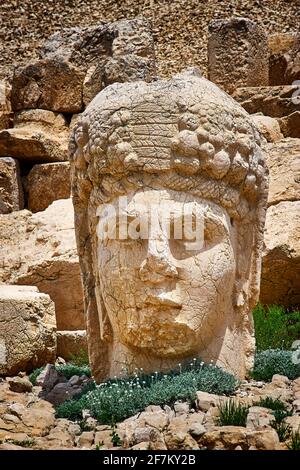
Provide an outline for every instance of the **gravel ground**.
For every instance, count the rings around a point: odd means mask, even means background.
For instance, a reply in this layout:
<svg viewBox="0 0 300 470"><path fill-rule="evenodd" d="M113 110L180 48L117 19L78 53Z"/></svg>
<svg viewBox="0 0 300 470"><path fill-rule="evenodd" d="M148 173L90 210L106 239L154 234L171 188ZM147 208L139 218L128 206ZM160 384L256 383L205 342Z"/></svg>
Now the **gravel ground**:
<svg viewBox="0 0 300 470"><path fill-rule="evenodd" d="M0 0L0 77L11 76L14 65L27 63L31 58L35 57L36 50L50 34L64 27L96 24L100 21L109 21L125 18L130 18L141 14L152 21L153 28L156 42L159 71L162 76L169 76L187 66L198 66L205 74L206 68L206 56L207 28L209 21L213 18L229 17L235 14L249 17L264 24L269 33L300 30L299 12L300 8L300 0L266 0L262 1L238 0L225 1L211 0L177 0L173 1L163 0L7 0Z"/></svg>

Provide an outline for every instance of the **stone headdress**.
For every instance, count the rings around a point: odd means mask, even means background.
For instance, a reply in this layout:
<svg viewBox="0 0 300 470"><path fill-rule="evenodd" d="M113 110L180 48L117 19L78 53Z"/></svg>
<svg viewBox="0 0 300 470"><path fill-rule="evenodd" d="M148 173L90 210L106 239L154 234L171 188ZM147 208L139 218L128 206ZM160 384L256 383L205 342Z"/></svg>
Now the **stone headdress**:
<svg viewBox="0 0 300 470"><path fill-rule="evenodd" d="M229 96L206 79L190 75L181 75L170 80L148 83L138 82L112 85L103 90L89 105L74 128L70 144L72 186L77 240L85 294L85 305L88 331L94 330L98 319L95 291L97 283L97 266L93 266L93 260L97 259L96 251L96 210L99 205L108 202L114 197L127 194L140 188L162 188L185 192L213 201L223 207L237 226L238 242L235 305L246 316L257 300L260 275L260 261L268 186L267 170L261 148L261 136L247 112ZM103 313L102 298L97 299L101 331L95 341L105 341L107 322Z"/></svg>

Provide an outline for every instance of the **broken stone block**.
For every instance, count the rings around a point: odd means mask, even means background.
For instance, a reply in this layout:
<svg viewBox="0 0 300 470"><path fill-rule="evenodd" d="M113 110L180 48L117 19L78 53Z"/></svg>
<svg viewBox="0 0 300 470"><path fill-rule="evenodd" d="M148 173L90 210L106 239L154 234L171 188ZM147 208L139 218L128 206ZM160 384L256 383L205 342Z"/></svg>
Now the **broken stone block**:
<svg viewBox="0 0 300 470"><path fill-rule="evenodd" d="M264 28L247 18L238 17L234 17L228 20L212 20L209 25L208 52L208 78L231 94L238 87L244 87L265 86L269 84L268 69L268 40Z"/></svg>
<svg viewBox="0 0 300 470"><path fill-rule="evenodd" d="M268 206L280 203L279 202L300 200L300 139L287 138L275 143L266 144L265 153L270 175L269 178L269 183Z"/></svg>
<svg viewBox="0 0 300 470"><path fill-rule="evenodd" d="M65 360L69 360L76 356L81 355L79 354L87 353L87 345L86 330L79 330L75 331L57 331L57 355L65 359Z"/></svg>
<svg viewBox="0 0 300 470"><path fill-rule="evenodd" d="M269 85L273 86L280 85L284 85L289 84L285 77L286 73L289 63L289 53L293 47L295 40L296 35L292 32L286 33L277 33L270 35L268 39L270 55L269 53Z"/></svg>
<svg viewBox="0 0 300 470"><path fill-rule="evenodd" d="M15 211L23 209L24 206L23 191L20 175L19 165L18 161L12 158L8 157L0 157L0 214L6 214Z"/></svg>
<svg viewBox="0 0 300 470"><path fill-rule="evenodd" d="M264 240L264 249L262 263L261 283L260 294L260 301L265 304L276 304L291 308L299 306L300 300L299 288L300 282L300 240L299 235L300 213L300 201L288 201L281 202L268 208L267 213Z"/></svg>
<svg viewBox="0 0 300 470"><path fill-rule="evenodd" d="M82 102L82 83L84 76L81 71L68 62L60 59L59 57L45 58L22 67L16 67L12 82L12 107L14 111L36 108L50 110L55 112L74 113L79 112L83 109Z"/></svg>
<svg viewBox="0 0 300 470"><path fill-rule="evenodd" d="M14 128L1 130L0 133L0 156L8 156L20 159L20 161L34 163L43 163L68 160L68 148L69 130L63 115L40 109L33 109L35 110L24 111L16 113L14 121Z"/></svg>
<svg viewBox="0 0 300 470"><path fill-rule="evenodd" d="M56 353L56 332L55 311L54 304L48 295L39 292L37 287L27 286L22 286L0 285L0 375L14 375L21 371L29 371L46 363L55 361Z"/></svg>
<svg viewBox="0 0 300 470"><path fill-rule="evenodd" d="M283 136L281 132L279 124L276 119L272 118L268 116L260 115L253 115L252 118L263 136L268 142L275 142L280 140L284 137Z"/></svg>
<svg viewBox="0 0 300 470"><path fill-rule="evenodd" d="M232 95L234 99L240 103L248 113L252 114L259 113L263 113L264 115L276 118L280 118L288 115L296 111L300 111L300 100L296 100L300 93L300 88L296 85L287 85L285 86L251 87L245 87L236 89Z"/></svg>
<svg viewBox="0 0 300 470"><path fill-rule="evenodd" d="M26 188L28 192L28 209L34 212L44 211L53 201L60 199L66 199L70 198L70 167L69 162L56 162L58 163L53 163L34 165L26 179Z"/></svg>
<svg viewBox="0 0 300 470"><path fill-rule="evenodd" d="M278 122L282 133L284 137L300 138L300 111L296 111L291 114L277 119Z"/></svg>
<svg viewBox="0 0 300 470"><path fill-rule="evenodd" d="M12 115L10 98L11 88L9 84L8 86L8 83L4 81L0 81L0 130L11 127L12 123Z"/></svg>
<svg viewBox="0 0 300 470"><path fill-rule="evenodd" d="M70 199L55 201L44 211L33 214L26 210L0 216L0 282L14 284L37 285L40 291L50 295L55 304L57 326L58 330L81 330L85 328L85 323L83 315L83 298L74 228L74 215L72 203Z"/></svg>

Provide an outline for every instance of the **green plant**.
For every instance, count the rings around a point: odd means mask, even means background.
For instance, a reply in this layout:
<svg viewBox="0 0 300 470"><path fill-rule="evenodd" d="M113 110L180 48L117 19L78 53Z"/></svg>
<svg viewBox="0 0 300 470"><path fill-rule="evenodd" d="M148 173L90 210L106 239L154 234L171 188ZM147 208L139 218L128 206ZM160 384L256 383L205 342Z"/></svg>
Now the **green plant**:
<svg viewBox="0 0 300 470"><path fill-rule="evenodd" d="M289 443L287 445L288 449L291 450L300 450L300 432L298 428L298 431L294 432L295 431L291 432L290 439Z"/></svg>
<svg viewBox="0 0 300 470"><path fill-rule="evenodd" d="M265 306L258 304L253 312L254 324L255 328L256 346L258 352L270 349L290 349L293 342L300 337L300 311L288 312L282 307L277 305Z"/></svg>
<svg viewBox="0 0 300 470"><path fill-rule="evenodd" d="M102 448L104 445L104 441L102 441L97 444L96 445L95 450L102 450Z"/></svg>
<svg viewBox="0 0 300 470"><path fill-rule="evenodd" d="M30 447L34 446L35 442L34 440L30 439L23 440L21 441L14 439L7 439L7 442L18 446L27 448Z"/></svg>
<svg viewBox="0 0 300 470"><path fill-rule="evenodd" d="M287 424L282 421L280 422L278 422L275 420L271 422L271 425L276 432L277 432L280 442L283 442L287 440L291 433L291 426Z"/></svg>
<svg viewBox="0 0 300 470"><path fill-rule="evenodd" d="M33 385L34 385L35 387L37 378L44 368L45 367L39 367L41 368L34 369L29 375L29 379L32 384Z"/></svg>
<svg viewBox="0 0 300 470"><path fill-rule="evenodd" d="M275 399L271 397L263 397L265 398L260 398L260 400L253 405L263 407L276 411L287 411L287 405L278 398Z"/></svg>
<svg viewBox="0 0 300 470"><path fill-rule="evenodd" d="M91 426L86 422L87 421L83 419L78 421L78 425L79 425L82 432L88 431L92 431L93 430L92 426Z"/></svg>
<svg viewBox="0 0 300 470"><path fill-rule="evenodd" d="M79 349L81 350L75 355L72 354L70 357L70 361L73 365L81 367L82 366L89 366L89 359L87 351L83 349Z"/></svg>
<svg viewBox="0 0 300 470"><path fill-rule="evenodd" d="M112 444L116 447L118 447L122 445L122 443L121 439L116 430L116 425L114 417L112 417L112 433L110 434L111 438L111 440Z"/></svg>
<svg viewBox="0 0 300 470"><path fill-rule="evenodd" d="M89 392L65 402L57 407L57 416L74 420L81 419L82 409L89 409L92 416L102 423L109 424L114 420L118 422L140 412L149 405L171 405L178 400L186 400L193 401L196 397L196 392L200 390L212 393L228 395L234 391L238 384L234 376L213 365L208 365L195 359L187 364L179 364L178 368L166 373L145 374L139 370L134 376L122 379L110 380L97 386Z"/></svg>
<svg viewBox="0 0 300 470"><path fill-rule="evenodd" d="M276 423L280 423L287 417L292 415L292 412L291 412L284 410L276 410L272 412Z"/></svg>
<svg viewBox="0 0 300 470"><path fill-rule="evenodd" d="M278 349L271 349L256 353L255 358L254 366L253 370L251 374L254 379L259 380L270 381L274 374L281 374L286 376L290 379L293 380L300 376L300 364L295 364L292 360L292 351L285 351Z"/></svg>
<svg viewBox="0 0 300 470"><path fill-rule="evenodd" d="M233 425L234 426L246 426L247 415L249 411L249 407L236 402L236 401L230 399L225 402L218 405L219 415L218 420L218 424L221 426Z"/></svg>
<svg viewBox="0 0 300 470"><path fill-rule="evenodd" d="M69 380L72 376L76 375L80 376L85 375L89 377L91 376L91 371L89 366L87 365L83 365L79 366L72 363L67 363L65 364L56 366L56 370L62 373Z"/></svg>

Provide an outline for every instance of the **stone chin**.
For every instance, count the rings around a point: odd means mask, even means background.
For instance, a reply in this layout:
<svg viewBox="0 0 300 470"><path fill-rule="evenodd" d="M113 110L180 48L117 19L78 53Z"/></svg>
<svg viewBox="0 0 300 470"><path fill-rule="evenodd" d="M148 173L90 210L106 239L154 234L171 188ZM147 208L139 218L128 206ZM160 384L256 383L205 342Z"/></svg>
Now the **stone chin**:
<svg viewBox="0 0 300 470"><path fill-rule="evenodd" d="M156 311L147 309L139 312L141 320L140 324L128 324L122 325L122 334L120 334L119 339L126 346L137 350L148 355L164 358L183 357L196 353L199 348L199 341L198 336L193 328L186 320L180 320L180 310L171 308L169 309Z"/></svg>

